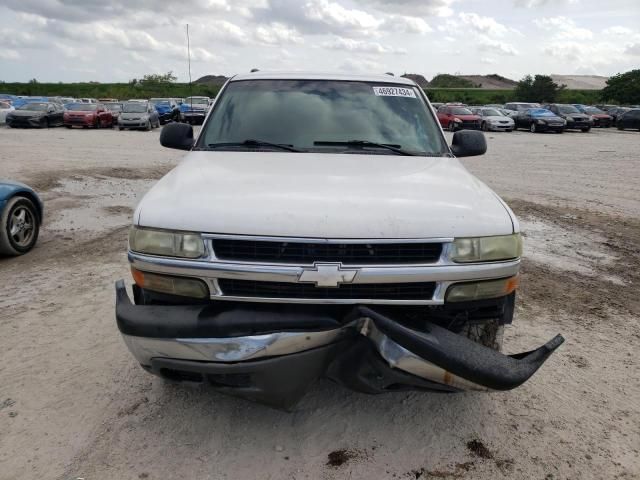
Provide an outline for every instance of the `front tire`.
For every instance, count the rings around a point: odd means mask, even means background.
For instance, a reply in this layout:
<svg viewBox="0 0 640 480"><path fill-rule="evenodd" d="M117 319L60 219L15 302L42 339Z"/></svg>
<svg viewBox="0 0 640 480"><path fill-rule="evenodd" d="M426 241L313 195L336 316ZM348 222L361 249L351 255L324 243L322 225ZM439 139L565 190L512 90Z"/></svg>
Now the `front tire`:
<svg viewBox="0 0 640 480"><path fill-rule="evenodd" d="M40 128L49 128L49 120L46 118L44 118L41 123Z"/></svg>
<svg viewBox="0 0 640 480"><path fill-rule="evenodd" d="M535 123L531 123L530 128L530 132L532 133L536 133L538 130Z"/></svg>
<svg viewBox="0 0 640 480"><path fill-rule="evenodd" d="M15 256L24 254L31 250L37 241L40 223L39 216L36 208L32 201L25 197L17 196L10 198L0 216L0 255L6 255Z"/></svg>
<svg viewBox="0 0 640 480"><path fill-rule="evenodd" d="M586 133L590 131L591 127L585 127L587 128L583 128L580 130L584 133Z"/></svg>
<svg viewBox="0 0 640 480"><path fill-rule="evenodd" d="M486 122L482 122L481 126L481 130L485 132L489 131L488 130L488 126Z"/></svg>
<svg viewBox="0 0 640 480"><path fill-rule="evenodd" d="M448 131L451 132L455 132L455 123L453 122L449 122L448 127Z"/></svg>
<svg viewBox="0 0 640 480"><path fill-rule="evenodd" d="M622 123L617 123L616 128L617 126L617 129L622 131L623 129L624 131L624 127Z"/></svg>

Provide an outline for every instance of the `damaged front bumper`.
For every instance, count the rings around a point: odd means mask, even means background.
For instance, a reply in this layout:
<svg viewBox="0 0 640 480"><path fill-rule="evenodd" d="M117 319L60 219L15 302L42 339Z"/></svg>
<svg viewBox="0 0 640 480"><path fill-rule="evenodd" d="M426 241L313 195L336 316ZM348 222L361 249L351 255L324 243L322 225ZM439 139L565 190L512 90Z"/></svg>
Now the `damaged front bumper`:
<svg viewBox="0 0 640 480"><path fill-rule="evenodd" d="M345 318L333 318L329 315L295 311L259 310L249 305L228 310L215 309L210 305L167 306L153 305L135 305L130 301L123 280L116 283L116 316L119 329L128 348L146 370L172 380L209 383L221 391L287 409L299 401L312 383L320 377L328 377L356 391L375 393L405 389L414 389L451 392L466 390L508 390L519 386L531 377L565 340L559 335L538 349L514 355L505 355L429 322L425 322L425 331L418 331L407 327L368 307L358 306Z"/></svg>

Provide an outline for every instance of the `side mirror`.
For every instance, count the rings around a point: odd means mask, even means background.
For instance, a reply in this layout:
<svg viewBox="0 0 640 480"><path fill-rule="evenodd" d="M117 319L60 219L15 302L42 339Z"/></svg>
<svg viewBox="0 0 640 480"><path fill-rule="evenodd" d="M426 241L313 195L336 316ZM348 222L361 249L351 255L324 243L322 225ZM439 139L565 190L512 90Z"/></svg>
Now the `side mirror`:
<svg viewBox="0 0 640 480"><path fill-rule="evenodd" d="M485 137L483 133L479 131L469 130L462 130L454 133L451 148L453 154L457 157L463 157L483 155L487 150L487 145Z"/></svg>
<svg viewBox="0 0 640 480"><path fill-rule="evenodd" d="M190 150L194 143L194 135L192 126L181 123L170 123L165 125L160 134L160 142L162 146L169 148L184 150Z"/></svg>

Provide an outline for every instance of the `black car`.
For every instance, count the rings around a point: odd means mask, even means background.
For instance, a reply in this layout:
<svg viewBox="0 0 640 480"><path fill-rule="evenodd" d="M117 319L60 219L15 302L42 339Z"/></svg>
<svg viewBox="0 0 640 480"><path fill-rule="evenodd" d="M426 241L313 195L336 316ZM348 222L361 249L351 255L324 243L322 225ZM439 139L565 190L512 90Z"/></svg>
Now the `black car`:
<svg viewBox="0 0 640 480"><path fill-rule="evenodd" d="M515 123L516 130L519 128L524 128L528 129L533 133L551 131L559 133L563 133L565 126L565 120L547 109L541 108L527 108L529 109L519 111L513 119Z"/></svg>
<svg viewBox="0 0 640 480"><path fill-rule="evenodd" d="M551 104L543 106L552 112L566 121L565 129L578 129L584 132L589 132L592 126L592 121L590 116L579 111L575 106L567 104Z"/></svg>
<svg viewBox="0 0 640 480"><path fill-rule="evenodd" d="M631 110L630 108L626 107L616 107L607 111L607 114L611 116L612 118L612 124L617 126L617 122L618 118L627 112Z"/></svg>
<svg viewBox="0 0 640 480"><path fill-rule="evenodd" d="M640 108L635 109L631 109L619 116L617 120L616 125L619 130L632 129L636 129L640 130Z"/></svg>
<svg viewBox="0 0 640 480"><path fill-rule="evenodd" d="M7 125L12 128L21 127L26 127L45 128L63 125L64 107L56 103L35 102L28 103L7 114L6 121Z"/></svg>

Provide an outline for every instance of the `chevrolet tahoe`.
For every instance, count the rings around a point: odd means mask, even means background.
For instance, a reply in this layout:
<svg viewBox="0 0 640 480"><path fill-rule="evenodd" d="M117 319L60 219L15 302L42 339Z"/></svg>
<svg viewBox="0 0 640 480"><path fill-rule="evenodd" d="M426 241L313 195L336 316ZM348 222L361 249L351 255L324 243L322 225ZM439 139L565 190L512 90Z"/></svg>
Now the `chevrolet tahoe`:
<svg viewBox="0 0 640 480"><path fill-rule="evenodd" d="M290 410L317 378L325 377L359 392L378 393L409 389L454 392L466 390L510 390L527 381L563 341L560 334L538 349L509 356L501 352L504 326L512 323L522 245L518 221L503 199L465 169L456 157L483 155L487 147L482 131L455 131L450 145L424 92L411 80L393 76L254 73L232 77L222 88L197 135L190 125L177 123L164 126L160 139L163 146L187 151L185 159L147 192L135 211L129 238L128 256L134 281L132 302L123 280L116 282L116 320L125 343L142 368L167 380L210 385L221 391Z"/></svg>

